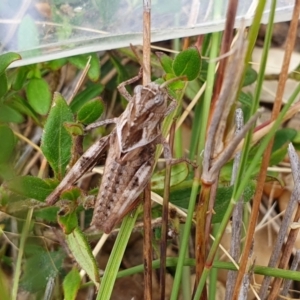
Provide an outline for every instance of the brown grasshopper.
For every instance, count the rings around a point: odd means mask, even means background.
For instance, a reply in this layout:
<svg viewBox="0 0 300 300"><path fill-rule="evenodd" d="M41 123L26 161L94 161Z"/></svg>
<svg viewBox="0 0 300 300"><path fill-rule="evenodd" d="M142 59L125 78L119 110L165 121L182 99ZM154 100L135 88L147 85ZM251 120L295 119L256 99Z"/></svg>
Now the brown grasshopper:
<svg viewBox="0 0 300 300"><path fill-rule="evenodd" d="M58 200L60 194L65 190L69 188L87 171L96 165L98 159L105 147L109 145L109 149L99 192L97 196L91 225L109 234L116 224L120 222L123 217L136 206L139 196L145 187L151 176L154 165L154 157L157 144L164 144L164 156L170 161L171 155L169 146L162 136L161 129L162 122L167 115L176 108L176 100L171 98L164 87L152 82L145 86L139 85L135 87L133 97L127 92L125 85L133 83L141 78L142 74L141 71L138 76L126 81L118 86L118 90L129 102L125 110L120 117L107 120L92 124L86 127L86 131L103 125L115 122L116 126L109 135L99 140L86 151L70 170L65 177L52 193L47 197L46 202L50 206ZM170 97L171 101L170 105L167 104Z"/></svg>

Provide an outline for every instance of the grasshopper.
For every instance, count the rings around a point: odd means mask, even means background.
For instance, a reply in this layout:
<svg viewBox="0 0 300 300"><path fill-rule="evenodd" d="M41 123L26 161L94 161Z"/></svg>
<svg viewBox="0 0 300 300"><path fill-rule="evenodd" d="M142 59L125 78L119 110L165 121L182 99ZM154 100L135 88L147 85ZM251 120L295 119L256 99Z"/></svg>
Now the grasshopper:
<svg viewBox="0 0 300 300"><path fill-rule="evenodd" d="M99 192L97 196L91 225L107 233L111 232L115 225L120 222L123 217L136 206L139 196L145 187L151 176L154 166L154 157L157 144L163 144L164 148L164 155L167 160L171 160L172 158L169 146L163 137L161 131L161 126L164 118L176 108L176 100L171 98L165 87L153 82L145 86L139 85L135 87L133 97L128 93L125 86L139 80L142 76L141 70L137 76L122 83L118 87L119 92L127 99L128 105L120 117L102 121L90 125L86 127L86 131L110 123L115 123L116 125L112 132L94 143L79 159L70 170L61 182L47 198L46 203L52 206L58 199L60 194L65 190L69 188L86 172L95 166L104 148L109 147L108 153ZM168 99L172 100L168 105Z"/></svg>

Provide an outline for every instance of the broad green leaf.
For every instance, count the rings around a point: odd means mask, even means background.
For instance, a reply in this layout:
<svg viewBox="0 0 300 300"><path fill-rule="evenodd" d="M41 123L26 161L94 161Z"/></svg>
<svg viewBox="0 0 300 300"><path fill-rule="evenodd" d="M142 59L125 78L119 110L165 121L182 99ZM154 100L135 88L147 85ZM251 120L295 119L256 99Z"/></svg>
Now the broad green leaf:
<svg viewBox="0 0 300 300"><path fill-rule="evenodd" d="M77 114L77 120L85 125L90 124L96 121L102 114L104 110L104 104L101 98L97 96L97 98L91 100L83 105L80 109Z"/></svg>
<svg viewBox="0 0 300 300"><path fill-rule="evenodd" d="M90 79L91 80L95 82L95 81L99 80L100 76L100 61L98 55L97 57L97 53L90 53L89 55L91 56L90 67L88 71L88 76Z"/></svg>
<svg viewBox="0 0 300 300"><path fill-rule="evenodd" d="M183 162L172 166L171 171L171 178L170 185L171 187L176 185L180 183L185 180L189 173L189 169L188 168L187 163ZM165 169L164 169L152 175L151 184L151 188L155 190L164 190Z"/></svg>
<svg viewBox="0 0 300 300"><path fill-rule="evenodd" d="M246 86L250 85L256 81L257 79L257 72L252 68L250 67L252 66L248 66L246 70L245 79L244 77L243 87Z"/></svg>
<svg viewBox="0 0 300 300"><path fill-rule="evenodd" d="M0 164L1 164L7 161L10 157L12 153L15 146L15 137L13 132L8 126L4 125L0 125L0 138L2 142L1 144L0 159Z"/></svg>
<svg viewBox="0 0 300 300"><path fill-rule="evenodd" d="M45 289L47 283L50 278L55 278L59 273L62 270L65 257L65 252L61 249L57 251L49 252L41 247L37 246L30 246L26 245L25 250L28 254L29 251L28 257L25 261L23 274L21 279L20 286L24 289L30 292L34 293Z"/></svg>
<svg viewBox="0 0 300 300"><path fill-rule="evenodd" d="M63 283L64 299L67 300L75 300L79 289L81 284L81 278L77 268L74 267L66 276L64 279Z"/></svg>
<svg viewBox="0 0 300 300"><path fill-rule="evenodd" d="M40 201L44 201L47 196L53 191L53 186L44 180L40 178L31 176L20 176L11 180L7 183L7 187L14 192L23 196L27 198L31 198Z"/></svg>
<svg viewBox="0 0 300 300"><path fill-rule="evenodd" d="M64 233L68 235L69 234L73 232L78 226L78 221L76 213L72 204L71 205L71 202L69 206L63 206L58 213L58 222Z"/></svg>
<svg viewBox="0 0 300 300"><path fill-rule="evenodd" d="M84 90L75 96L72 102L71 101L70 107L73 112L74 113L78 112L81 107L86 103L92 99L98 96L103 90L104 86L98 83L96 83L89 86Z"/></svg>
<svg viewBox="0 0 300 300"><path fill-rule="evenodd" d="M1 98L7 93L8 89L8 82L7 77L5 73L1 73L3 74L0 74L0 98Z"/></svg>
<svg viewBox="0 0 300 300"><path fill-rule="evenodd" d="M13 62L21 59L21 56L18 54L13 52L10 52L0 55L0 75L4 73L8 66Z"/></svg>
<svg viewBox="0 0 300 300"><path fill-rule="evenodd" d="M73 115L71 111L66 102L59 93L55 93L54 98L54 103L51 109L44 128L44 133L42 137L42 143L41 148L44 154L55 173L55 177L59 179L63 178L66 171L66 168L71 158L72 138L64 127L64 122L73 122Z"/></svg>
<svg viewBox="0 0 300 300"><path fill-rule="evenodd" d="M66 240L70 250L75 259L82 269L84 269L90 278L98 288L100 280L99 271L96 262L86 238L83 234L78 227L74 231L66 236Z"/></svg>
<svg viewBox="0 0 300 300"><path fill-rule="evenodd" d="M46 115L48 113L51 103L51 95L50 90L48 84L44 79L38 78L35 78L31 79L26 87L26 95L29 103L34 110L38 113L42 115Z"/></svg>
<svg viewBox="0 0 300 300"><path fill-rule="evenodd" d="M173 64L173 70L176 76L186 76L189 81L191 81L197 78L200 72L201 66L201 58L199 53L197 49L195 48L190 48L188 49L183 51L178 54L175 58Z"/></svg>
<svg viewBox="0 0 300 300"><path fill-rule="evenodd" d="M159 60L161 64L163 69L164 69L165 73L169 73L173 74L173 67L172 69L173 59L171 57L162 52L157 52L155 53Z"/></svg>
<svg viewBox="0 0 300 300"><path fill-rule="evenodd" d="M21 123L25 120L24 119L23 115L9 105L4 104L0 104L0 122L9 123L7 122L17 123Z"/></svg>
<svg viewBox="0 0 300 300"><path fill-rule="evenodd" d="M31 16L27 14L21 20L21 22L18 27L18 33L17 37L18 45L18 49L22 50L26 50L31 49L31 55L34 56L38 56L39 54L39 50L37 49L39 45L39 33L35 21Z"/></svg>

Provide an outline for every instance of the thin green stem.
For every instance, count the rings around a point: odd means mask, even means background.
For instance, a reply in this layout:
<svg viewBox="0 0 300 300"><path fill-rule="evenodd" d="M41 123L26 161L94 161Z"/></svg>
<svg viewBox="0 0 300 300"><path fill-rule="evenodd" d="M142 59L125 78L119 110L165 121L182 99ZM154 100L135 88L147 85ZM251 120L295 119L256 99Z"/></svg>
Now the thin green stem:
<svg viewBox="0 0 300 300"><path fill-rule="evenodd" d="M284 279L289 279L299 281L300 275L300 271L282 270L282 269L266 267L267 266L254 265L253 270L254 274L265 275L276 277ZM117 278L121 278L143 272L143 264L118 272ZM213 268L224 270L230 270L237 271L236 267L233 263L229 262L218 261L214 261L212 267ZM174 257L168 257L166 260L166 267L175 267L178 263L178 258ZM195 266L195 259L184 259L184 266ZM160 266L160 259L152 261L152 265L153 269L158 269Z"/></svg>
<svg viewBox="0 0 300 300"><path fill-rule="evenodd" d="M130 214L125 217L120 228L120 230L109 258L101 283L97 296L96 300L105 299L110 299L113 288L119 269L126 247L137 217L141 210L141 204L132 217Z"/></svg>
<svg viewBox="0 0 300 300"><path fill-rule="evenodd" d="M18 293L19 281L21 273L21 267L23 255L24 254L25 244L30 228L33 212L33 208L29 208L24 226L22 232L17 260L15 270L13 281L12 294L12 300L16 300L17 298Z"/></svg>
<svg viewBox="0 0 300 300"><path fill-rule="evenodd" d="M183 299L191 299L191 273L190 268L189 266L185 266L183 267L182 276L182 283L181 281L182 295ZM180 225L180 236L179 244L180 248L184 246L184 245L182 242L181 237L183 236L184 226L182 225ZM186 253L186 258L184 259L188 259L188 250Z"/></svg>
<svg viewBox="0 0 300 300"><path fill-rule="evenodd" d="M182 277L182 273L187 250L190 233L195 205L199 187L199 182L196 177L193 181L191 195L189 204L187 217L186 222L184 227L184 231L182 237L182 241L181 245L182 245L179 251L178 263L176 269L172 291L170 299L173 300L177 300L180 286L180 282Z"/></svg>
<svg viewBox="0 0 300 300"><path fill-rule="evenodd" d="M217 268L213 268L210 274L209 283L209 288L208 299L212 300L216 299L217 286L217 282L218 270ZM215 236L219 231L219 224L215 224L213 227L213 236ZM215 260L218 259L218 255L216 253L215 259L214 257Z"/></svg>

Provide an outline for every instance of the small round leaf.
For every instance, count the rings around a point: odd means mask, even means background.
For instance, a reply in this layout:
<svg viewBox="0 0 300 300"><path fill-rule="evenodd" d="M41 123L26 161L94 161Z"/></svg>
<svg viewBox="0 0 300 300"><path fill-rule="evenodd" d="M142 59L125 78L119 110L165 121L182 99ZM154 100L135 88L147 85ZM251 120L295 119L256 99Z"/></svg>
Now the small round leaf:
<svg viewBox="0 0 300 300"><path fill-rule="evenodd" d="M191 81L197 78L199 74L201 67L201 58L199 53L197 49L195 48L190 48L188 49L183 51L178 54L175 58L173 64L173 70L176 76L186 76L189 81Z"/></svg>
<svg viewBox="0 0 300 300"><path fill-rule="evenodd" d="M97 120L102 114L104 109L104 104L101 98L99 97L98 97L91 100L83 105L78 112L77 116L77 120L82 123L85 124L90 124Z"/></svg>

